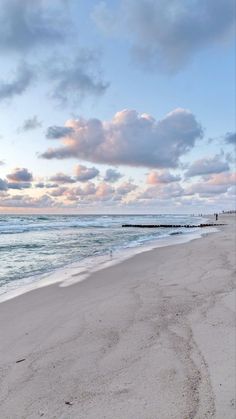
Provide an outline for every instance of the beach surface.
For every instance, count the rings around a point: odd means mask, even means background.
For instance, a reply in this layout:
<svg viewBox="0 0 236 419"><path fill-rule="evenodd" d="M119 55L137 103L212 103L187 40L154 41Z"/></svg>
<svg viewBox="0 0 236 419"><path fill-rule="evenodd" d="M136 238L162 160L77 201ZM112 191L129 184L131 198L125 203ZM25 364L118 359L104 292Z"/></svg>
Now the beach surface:
<svg viewBox="0 0 236 419"><path fill-rule="evenodd" d="M0 304L0 417L4 419L32 419L41 417L51 419L195 419L213 418L218 419L235 419L236 366L235 291L236 246L235 241L235 215L224 215L218 220L228 225L219 227L219 231L187 243L160 248L141 253L116 265L94 273L84 281L67 287L61 287L57 284L36 290Z"/></svg>

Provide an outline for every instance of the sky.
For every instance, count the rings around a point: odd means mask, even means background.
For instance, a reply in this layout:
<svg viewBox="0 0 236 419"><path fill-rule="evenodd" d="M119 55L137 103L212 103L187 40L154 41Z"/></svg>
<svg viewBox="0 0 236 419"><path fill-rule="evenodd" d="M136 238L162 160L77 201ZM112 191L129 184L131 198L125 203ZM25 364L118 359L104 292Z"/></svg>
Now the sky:
<svg viewBox="0 0 236 419"><path fill-rule="evenodd" d="M235 209L236 195L235 179L236 147L235 52L235 0L85 0L1 0L0 17L0 48L1 60L0 83L0 213L206 213Z"/></svg>

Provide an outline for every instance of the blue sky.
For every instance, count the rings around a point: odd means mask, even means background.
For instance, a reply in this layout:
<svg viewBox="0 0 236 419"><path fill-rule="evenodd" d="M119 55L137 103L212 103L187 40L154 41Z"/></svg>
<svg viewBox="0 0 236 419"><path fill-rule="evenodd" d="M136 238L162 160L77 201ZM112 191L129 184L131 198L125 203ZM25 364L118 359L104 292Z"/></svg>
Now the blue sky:
<svg viewBox="0 0 236 419"><path fill-rule="evenodd" d="M170 0L130 0L102 2L98 1L55 0L51 2L38 0L33 3L28 0L3 0L0 14L0 47L1 57L0 90L1 123L0 132L1 153L0 180L0 212L202 212L232 209L235 204L235 77L235 6L233 0L196 0L190 1ZM49 138L50 127L57 127L55 138Z"/></svg>

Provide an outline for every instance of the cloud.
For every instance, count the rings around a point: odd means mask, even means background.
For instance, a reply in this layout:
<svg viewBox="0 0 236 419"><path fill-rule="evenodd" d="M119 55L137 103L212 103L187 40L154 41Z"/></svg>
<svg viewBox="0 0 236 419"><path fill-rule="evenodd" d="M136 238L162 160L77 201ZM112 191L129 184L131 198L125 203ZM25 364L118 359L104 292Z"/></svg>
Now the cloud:
<svg viewBox="0 0 236 419"><path fill-rule="evenodd" d="M225 136L225 141L227 144L231 144L236 145L236 133L230 132L228 132Z"/></svg>
<svg viewBox="0 0 236 419"><path fill-rule="evenodd" d="M33 180L33 176L32 173L29 172L28 169L24 168L15 168L13 172L7 175L7 179L12 182L29 182Z"/></svg>
<svg viewBox="0 0 236 419"><path fill-rule="evenodd" d="M45 2L41 0L34 1L30 0L1 0L0 23L0 50L3 52L20 52L24 53L37 47L50 47L56 43L60 43L64 40L66 32L68 28L65 16L66 14L66 10L63 6L63 1L56 1L57 8L52 6L56 4L53 2Z"/></svg>
<svg viewBox="0 0 236 419"><path fill-rule="evenodd" d="M76 182L77 181L73 178L72 177L60 172L55 175L50 177L49 179L50 181L55 182L61 184L66 184L70 183L71 184Z"/></svg>
<svg viewBox="0 0 236 419"><path fill-rule="evenodd" d="M114 183L119 180L119 179L123 177L123 176L120 172L115 169L110 168L108 169L107 169L104 177L104 181L107 182Z"/></svg>
<svg viewBox="0 0 236 419"><path fill-rule="evenodd" d="M184 190L182 186L178 183L174 183L172 184L159 184L150 187L145 190L140 192L137 196L138 201L139 200L151 200L155 199L164 200L169 200L173 198L177 198L183 196L184 194Z"/></svg>
<svg viewBox="0 0 236 419"><path fill-rule="evenodd" d="M46 82L50 89L48 95L60 105L76 105L89 96L98 97L105 93L109 83L104 82L101 75L99 53L93 50L78 48L78 30L77 26L70 17L70 10L71 6L67 0L2 0L0 11L0 51L2 57L13 54L14 59L25 60L29 62L34 62L34 70L21 66L11 81L0 81L0 100L12 98L17 95L23 94L36 76L41 85Z"/></svg>
<svg viewBox="0 0 236 419"><path fill-rule="evenodd" d="M18 130L18 132L25 132L33 130L38 128L42 126L42 122L38 120L37 116L36 115L31 118L26 119L23 123L22 128L21 126Z"/></svg>
<svg viewBox="0 0 236 419"><path fill-rule="evenodd" d="M0 178L0 191L6 191L8 188L7 182L4 180Z"/></svg>
<svg viewBox="0 0 236 419"><path fill-rule="evenodd" d="M50 126L52 127L49 127L46 134L46 138L51 139L59 139L69 135L73 133L73 129L68 127L54 126Z"/></svg>
<svg viewBox="0 0 236 419"><path fill-rule="evenodd" d="M108 2L101 2L94 9L92 16L98 27L108 34L128 40L131 45L132 52L137 61L144 67L150 69L160 68L165 71L172 72L176 72L185 66L197 52L223 42L234 36L235 8L235 4L234 0L197 0L193 1L185 0L144 0L140 1L132 0L122 0L116 10L107 6Z"/></svg>
<svg viewBox="0 0 236 419"><path fill-rule="evenodd" d="M221 160L221 155L217 155L212 158L205 158L195 161L189 168L185 174L186 177L191 177L203 175L207 175L217 173L221 173L229 170L229 164L226 162Z"/></svg>
<svg viewBox="0 0 236 419"><path fill-rule="evenodd" d="M230 186L235 184L236 182L236 173L234 172L230 173L224 173L216 174L212 175L209 179L209 183L211 184L222 185L226 185Z"/></svg>
<svg viewBox="0 0 236 419"><path fill-rule="evenodd" d="M137 189L137 185L134 184L130 182L123 182L121 185L116 188L116 194L123 196L128 194L136 189Z"/></svg>
<svg viewBox="0 0 236 419"><path fill-rule="evenodd" d="M31 84L31 83L34 78L34 74L32 70L25 64L21 64L18 69L13 80L7 81L0 80L0 101L8 99L12 99L14 96L18 96L25 92Z"/></svg>
<svg viewBox="0 0 236 419"><path fill-rule="evenodd" d="M148 174L147 179L147 183L150 184L154 185L157 184L167 184L172 182L176 182L182 179L181 178L179 175L175 175L171 174L168 170L164 170L160 171L152 171Z"/></svg>
<svg viewBox="0 0 236 419"><path fill-rule="evenodd" d="M197 139L202 137L203 133L201 126L196 120L195 116L189 111L182 109L177 109L166 115L162 120L157 121L149 115L145 114L140 115L134 110L124 110L116 113L112 120L103 122L97 119L84 120L86 119L71 120L67 122L66 127L73 128L73 133L63 138L64 146L57 148L51 148L40 156L47 159L53 159L78 158L98 163L115 164L160 168L166 168L170 167L174 168L178 166L180 157L184 155L193 148Z"/></svg>
<svg viewBox="0 0 236 419"><path fill-rule="evenodd" d="M29 182L8 182L7 187L8 185L8 189L14 189L21 190L31 188L31 183Z"/></svg>
<svg viewBox="0 0 236 419"><path fill-rule="evenodd" d="M112 186L108 184L103 182L104 183L100 183L97 188L95 193L96 199L102 200L103 201L110 200L112 197L114 190Z"/></svg>
<svg viewBox="0 0 236 419"><path fill-rule="evenodd" d="M198 182L192 185L188 188L185 190L186 195L192 195L197 194L202 197L205 197L218 195L226 193L235 183L236 181L236 173L219 173L213 175L209 177L207 181L202 182Z"/></svg>
<svg viewBox="0 0 236 419"><path fill-rule="evenodd" d="M50 189L55 188L56 188L60 185L53 183L49 183L39 182L33 185L35 186L33 187L41 189L46 188Z"/></svg>
<svg viewBox="0 0 236 419"><path fill-rule="evenodd" d="M90 182L87 182L83 187L83 188L79 186L78 187L68 188L60 188L53 192L59 194L56 196L64 196L67 200L72 201L76 201L81 200L88 199L88 197L93 197L94 200L95 196L96 193L97 189L97 188L94 183Z"/></svg>
<svg viewBox="0 0 236 419"><path fill-rule="evenodd" d="M43 197L38 198L34 198L27 195L7 195L7 196L0 199L0 207L4 207L5 208L9 207L18 208L46 208L51 207L60 206L60 204L53 200L50 196L46 195L41 196Z"/></svg>
<svg viewBox="0 0 236 419"><path fill-rule="evenodd" d="M53 86L50 95L52 99L56 100L59 104L64 106L69 104L76 105L82 101L85 97L92 96L98 97L104 94L107 89L109 84L101 79L99 68L99 56L95 51L81 50L77 54L77 55L73 60L65 59L55 60L51 59L47 67L47 71L50 82Z"/></svg>
<svg viewBox="0 0 236 419"><path fill-rule="evenodd" d="M76 169L75 170L76 175L76 179L81 182L85 182L94 178L99 175L99 170L94 167L90 168L88 168L85 166L81 165L77 165Z"/></svg>
<svg viewBox="0 0 236 419"><path fill-rule="evenodd" d="M226 185L220 185L202 182L200 183L201 182L198 183L193 185L187 190L187 194L191 195L198 194L203 197L206 197L214 195L221 194L227 192L228 188L228 186Z"/></svg>
<svg viewBox="0 0 236 419"><path fill-rule="evenodd" d="M116 201L124 202L129 193L134 191L138 186L130 182L125 182L116 188L107 183L103 181L97 184L89 181L82 186L72 187L60 187L52 191L50 195L54 196L59 197L66 201L78 202L82 202L89 205L94 204L101 202L118 202Z"/></svg>
<svg viewBox="0 0 236 419"><path fill-rule="evenodd" d="M68 190L68 188L64 186L60 186L60 187L53 189L55 190L50 191L50 196L56 197L60 197L64 195L63 194Z"/></svg>

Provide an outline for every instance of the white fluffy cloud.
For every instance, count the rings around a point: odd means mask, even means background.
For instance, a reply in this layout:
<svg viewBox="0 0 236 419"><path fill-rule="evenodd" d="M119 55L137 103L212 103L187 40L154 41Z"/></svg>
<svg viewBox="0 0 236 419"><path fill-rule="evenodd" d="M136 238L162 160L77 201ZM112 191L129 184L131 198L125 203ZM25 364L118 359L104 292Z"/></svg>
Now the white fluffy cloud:
<svg viewBox="0 0 236 419"><path fill-rule="evenodd" d="M44 158L51 159L80 158L89 161L101 163L116 164L159 168L178 167L180 157L193 148L197 139L202 137L202 128L192 113L184 109L176 109L168 114L161 120L158 121L149 115L145 114L139 114L134 110L124 110L116 113L111 121L101 121L97 119L84 120L86 119L71 120L67 121L66 127L72 129L72 133L65 136L62 140L64 145L61 147L49 149L40 156Z"/></svg>

